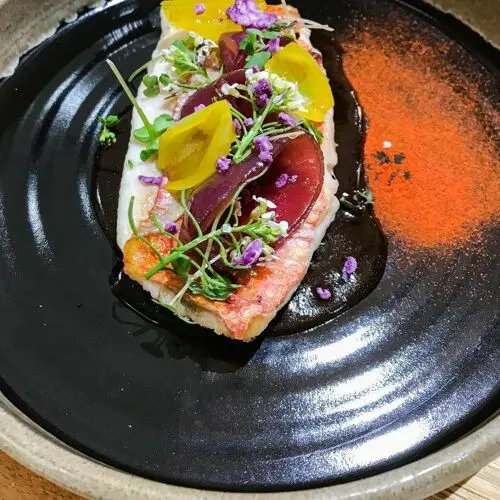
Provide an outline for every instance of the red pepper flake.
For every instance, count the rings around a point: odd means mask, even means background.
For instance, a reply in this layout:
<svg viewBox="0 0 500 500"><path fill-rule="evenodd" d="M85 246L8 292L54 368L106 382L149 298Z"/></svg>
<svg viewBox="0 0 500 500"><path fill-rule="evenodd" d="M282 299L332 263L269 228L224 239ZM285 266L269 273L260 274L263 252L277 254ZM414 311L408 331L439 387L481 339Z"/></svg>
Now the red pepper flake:
<svg viewBox="0 0 500 500"><path fill-rule="evenodd" d="M427 42L420 40L404 53L398 48L407 26L401 26L399 32L373 34L368 31L355 34L354 39L345 44L344 69L359 97L368 119L368 126L365 150L369 183L375 197L375 212L385 230L403 242L408 249L428 249L445 251L451 248L461 248L480 240L483 228L500 217L500 156L495 146L495 131L500 130L500 116L480 91L479 83L472 82L439 60L447 50L459 50L456 45L428 46ZM388 136L396 153L392 158L381 150L380 146Z"/></svg>

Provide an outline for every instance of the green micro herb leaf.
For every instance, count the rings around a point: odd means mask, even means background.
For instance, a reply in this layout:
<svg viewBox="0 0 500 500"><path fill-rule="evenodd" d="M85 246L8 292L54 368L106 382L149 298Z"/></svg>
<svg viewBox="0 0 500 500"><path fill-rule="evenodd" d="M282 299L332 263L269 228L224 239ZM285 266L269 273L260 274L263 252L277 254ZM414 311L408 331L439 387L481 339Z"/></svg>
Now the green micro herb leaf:
<svg viewBox="0 0 500 500"><path fill-rule="evenodd" d="M254 66L258 67L261 71L263 69L266 62L270 59L271 55L268 51L261 51L263 52L258 52L248 57L246 62L244 68L250 68Z"/></svg>
<svg viewBox="0 0 500 500"><path fill-rule="evenodd" d="M127 162L128 167L131 169L135 168L134 167L134 162L133 164L132 160L128 159Z"/></svg>
<svg viewBox="0 0 500 500"><path fill-rule="evenodd" d="M151 145L150 137L149 133L146 127L142 127L133 131L133 136L139 141L146 144L150 144L151 147L147 148L141 152L141 158L144 162L153 154L157 151L158 147L157 140ZM155 133L155 137L157 138L165 132L169 128L175 123L171 115L166 114L162 114L156 118L152 125Z"/></svg>
<svg viewBox="0 0 500 500"><path fill-rule="evenodd" d="M167 74L161 74L159 78L159 82L163 85L166 86L170 84L172 80L171 79Z"/></svg>
<svg viewBox="0 0 500 500"><path fill-rule="evenodd" d="M143 84L147 87L146 88L143 93L147 97L153 97L159 94L160 93L159 82L158 77L153 75L145 75L142 80Z"/></svg>
<svg viewBox="0 0 500 500"><path fill-rule="evenodd" d="M133 131L133 136L139 141L143 143L149 143L150 141L150 137L148 131L146 127L142 127Z"/></svg>
<svg viewBox="0 0 500 500"><path fill-rule="evenodd" d="M167 114L163 114L159 116L154 120L153 126L157 135L160 135L173 125L175 124L174 120L172 116Z"/></svg>
<svg viewBox="0 0 500 500"><path fill-rule="evenodd" d="M183 255L181 255L178 259L173 261L172 264L173 269L176 275L181 276L187 276L191 267L191 260L187 257Z"/></svg>
<svg viewBox="0 0 500 500"><path fill-rule="evenodd" d="M116 142L116 134L109 129L116 126L119 120L116 115L108 115L107 117L99 116L98 120L103 126L99 139L101 145L108 147L112 145L112 144Z"/></svg>
<svg viewBox="0 0 500 500"><path fill-rule="evenodd" d="M158 145L156 142L156 144L142 150L141 150L140 154L140 158L142 161L146 161L158 153Z"/></svg>
<svg viewBox="0 0 500 500"><path fill-rule="evenodd" d="M240 48L246 52L248 54L254 54L256 50L257 37L255 33L250 31L247 31L247 35L245 38L241 40L240 44Z"/></svg>
<svg viewBox="0 0 500 500"><path fill-rule="evenodd" d="M209 277L199 282L193 282L189 287L190 292L197 295L202 295L211 300L222 301L226 300L233 292L236 286L228 280L217 274L217 278L214 279Z"/></svg>
<svg viewBox="0 0 500 500"><path fill-rule="evenodd" d="M279 37L280 33L275 31L271 31L265 30L264 31L255 29L247 29L247 33L248 33L255 36L255 37L259 37L265 39L274 39Z"/></svg>
<svg viewBox="0 0 500 500"><path fill-rule="evenodd" d="M109 115L105 118L105 122L108 127L111 128L117 125L117 124L119 120L118 116L114 115Z"/></svg>
<svg viewBox="0 0 500 500"><path fill-rule="evenodd" d="M204 74L200 67L196 62L196 56L193 43L191 43L189 48L186 44L184 40L176 40L171 45L177 49L173 55L165 58L170 62L178 73L193 72Z"/></svg>

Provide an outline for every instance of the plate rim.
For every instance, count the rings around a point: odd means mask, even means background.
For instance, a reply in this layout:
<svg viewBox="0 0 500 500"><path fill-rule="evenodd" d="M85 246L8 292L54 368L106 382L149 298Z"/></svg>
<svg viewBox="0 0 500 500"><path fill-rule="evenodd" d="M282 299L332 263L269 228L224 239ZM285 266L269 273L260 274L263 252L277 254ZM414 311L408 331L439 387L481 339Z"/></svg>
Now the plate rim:
<svg viewBox="0 0 500 500"><path fill-rule="evenodd" d="M202 490L166 484L118 470L88 457L55 438L32 421L8 401L0 391L0 449L36 473L59 485L86 497L114 500L126 497L150 500L189 500L202 498L206 500L318 500L343 499L360 500L368 496L373 499L385 499L389 497L399 499L421 498L437 492L475 473L483 466L500 455L500 415L491 420L454 443L414 462L377 475L347 483L319 488L279 493L234 493ZM6 65L12 72L20 54L37 45L54 32L52 27L44 26L47 32L34 34L0 59L0 66ZM462 23L473 29L488 41L488 36L474 24L468 16L453 9L444 9L441 0L425 0L446 13L451 13ZM60 0L59 15L69 16L92 2L88 0ZM0 8L12 7L16 2L0 0ZM60 21L52 18L55 27ZM0 24L0 32L6 28Z"/></svg>
<svg viewBox="0 0 500 500"><path fill-rule="evenodd" d="M55 438L32 421L16 408L0 392L0 449L36 473L69 490L88 498L100 498L108 500L120 500L124 498L140 498L146 500L246 500L360 500L368 497L374 500L422 498L433 494L454 484L473 474L500 455L500 415L456 442L414 462L377 475L347 483L313 489L278 493L239 493L211 491L171 485L131 474L101 463L82 454Z"/></svg>

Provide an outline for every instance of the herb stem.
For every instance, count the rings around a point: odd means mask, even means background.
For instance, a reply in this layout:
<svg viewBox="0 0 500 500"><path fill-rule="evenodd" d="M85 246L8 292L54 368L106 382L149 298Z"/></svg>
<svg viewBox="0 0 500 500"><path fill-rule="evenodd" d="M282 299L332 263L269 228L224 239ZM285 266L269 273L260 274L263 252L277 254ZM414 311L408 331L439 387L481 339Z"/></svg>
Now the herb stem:
<svg viewBox="0 0 500 500"><path fill-rule="evenodd" d="M188 210L186 202L186 190L182 190L181 193L180 202L181 200L181 205L187 215L192 222L195 228L198 235L198 236L202 236L203 232L200 227L198 222L194 216L192 214L190 210Z"/></svg>
<svg viewBox="0 0 500 500"><path fill-rule="evenodd" d="M162 255L151 243L148 239L143 236L139 233L134 220L133 215L133 210L134 206L135 196L132 196L130 200L128 210L128 214L129 224L134 235L149 247L157 256L160 260L164 258Z"/></svg>
<svg viewBox="0 0 500 500"><path fill-rule="evenodd" d="M253 141L260 131L266 117L271 109L273 103L273 99L270 99L262 113L255 122L248 133L244 136L233 157L234 163L240 163L242 160L242 156L245 151L253 142Z"/></svg>
<svg viewBox="0 0 500 500"><path fill-rule="evenodd" d="M138 113L150 137L151 143L152 143L156 140L156 136L155 131L152 125L146 116L144 112L137 102L130 89L115 64L111 60L107 59L106 61L109 66L115 75L123 89L127 95L129 99Z"/></svg>
<svg viewBox="0 0 500 500"><path fill-rule="evenodd" d="M144 64L138 68L129 76L128 81L129 83L133 81L135 77L139 75L140 73L148 68L149 64L154 63L165 57L162 54L151 59Z"/></svg>

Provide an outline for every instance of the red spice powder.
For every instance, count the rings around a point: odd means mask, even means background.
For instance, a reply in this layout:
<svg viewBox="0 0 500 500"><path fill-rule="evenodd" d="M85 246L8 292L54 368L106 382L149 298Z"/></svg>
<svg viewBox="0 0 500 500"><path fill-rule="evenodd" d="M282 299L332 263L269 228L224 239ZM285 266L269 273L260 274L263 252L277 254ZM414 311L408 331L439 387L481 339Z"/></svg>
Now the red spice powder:
<svg viewBox="0 0 500 500"><path fill-rule="evenodd" d="M485 225L498 221L500 213L500 164L495 145L500 127L500 114L481 96L477 86L459 75L451 75L449 69L439 70L439 56L449 48L445 45L428 47L423 41L416 42L403 54L396 46L398 37L364 32L356 35L354 40L345 44L344 69L359 97L369 122L365 150L365 161L369 183L375 198L375 212L385 231L401 240L408 248L440 250L465 246L481 238L481 231ZM383 149L383 141L391 141L392 148Z"/></svg>

